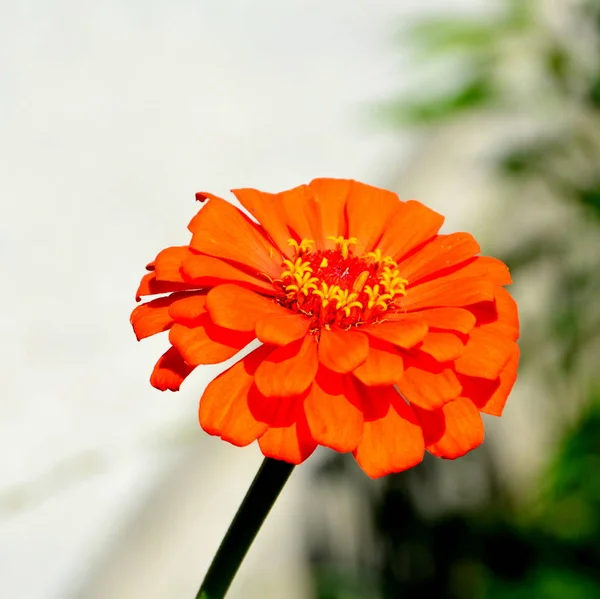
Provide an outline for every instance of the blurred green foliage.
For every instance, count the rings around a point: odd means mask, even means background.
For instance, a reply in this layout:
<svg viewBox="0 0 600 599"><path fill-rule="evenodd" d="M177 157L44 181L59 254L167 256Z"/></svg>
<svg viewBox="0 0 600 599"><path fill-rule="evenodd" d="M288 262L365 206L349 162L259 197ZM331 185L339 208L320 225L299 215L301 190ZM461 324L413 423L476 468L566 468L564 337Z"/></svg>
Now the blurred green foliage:
<svg viewBox="0 0 600 599"><path fill-rule="evenodd" d="M529 0L503 0L501 11L484 20L436 19L417 25L411 34L417 57L426 66L441 61L457 65L457 78L439 92L428 90L417 98L393 102L385 114L399 128L416 127L426 132L476 116L483 119L500 115L528 121L534 134L524 136L517 126L491 154L499 189L506 191L505 203L523 212L534 198L558 215L558 226L535 225L543 214L526 213L533 225L524 228L503 255L518 283L520 274L545 269L550 309L539 308L535 322L523 327L521 373L528 372L552 409L562 405L579 409L557 410L557 436L550 455L528 495L516 497L499 472L497 458L487 445L452 463L428 457L421 466L373 485L346 456L332 455L318 474L318 483L362 499L368 530L351 559L324 538L313 539L310 546L316 599L394 599L431 596L440 599L592 599L600 597L600 371L600 161L600 0L546 3ZM469 489L471 501L445 501L448 475L457 489Z"/></svg>

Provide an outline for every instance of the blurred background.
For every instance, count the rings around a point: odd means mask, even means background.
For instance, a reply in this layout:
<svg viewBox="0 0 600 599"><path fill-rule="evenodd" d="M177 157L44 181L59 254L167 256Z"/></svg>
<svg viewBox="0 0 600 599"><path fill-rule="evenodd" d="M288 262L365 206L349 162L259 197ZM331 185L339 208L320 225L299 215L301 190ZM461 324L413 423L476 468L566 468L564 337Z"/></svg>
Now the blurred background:
<svg viewBox="0 0 600 599"><path fill-rule="evenodd" d="M470 230L488 253L502 257L512 269L522 320L520 377L502 418L486 418L486 444L456 462L428 459L417 469L373 483L350 458L322 450L296 471L256 541L231 590L231 599L394 599L402 597L588 599L600 597L600 145L600 3L596 0L285 0L205 0L76 2L72 0L0 1L0 254L3 266L0 427L0 596L33 599L156 599L193 597L211 558L262 459L256 446L236 449L201 432L196 421L197 401L206 383L228 364L196 370L179 394L160 394L147 383L152 366L165 347L161 337L136 344L128 320L142 268L163 247L187 242L186 224L196 210L193 193L202 189L225 196L235 186L277 191L323 176L348 177L393 189L404 199L416 198L447 215L445 231Z"/></svg>

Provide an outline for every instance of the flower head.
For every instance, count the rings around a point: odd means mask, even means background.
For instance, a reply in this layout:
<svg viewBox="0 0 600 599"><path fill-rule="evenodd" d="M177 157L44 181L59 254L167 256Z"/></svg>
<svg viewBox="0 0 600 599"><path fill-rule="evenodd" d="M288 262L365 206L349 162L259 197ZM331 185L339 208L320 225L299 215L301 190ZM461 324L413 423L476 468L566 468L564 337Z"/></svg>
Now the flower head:
<svg viewBox="0 0 600 599"><path fill-rule="evenodd" d="M444 458L456 458L483 443L484 430L480 412L500 415L516 377L519 354L517 343L519 327L516 304L504 287L512 282L507 267L497 259L478 256L480 247L469 233L438 234L444 218L417 201L400 201L395 193L349 180L321 179L275 195L244 188L232 192L256 222L229 202L207 193L196 194L205 204L188 225L192 235L189 246L171 247L160 252L141 281L137 297L168 293L136 307L130 318L138 339L168 330L171 347L156 363L150 383L158 389L175 391L196 366L226 361L256 339L262 344L213 380L200 399L199 420L205 431L241 447L257 440L265 456L300 464L319 444L341 452L352 452L362 469L372 478L418 465L425 450Z"/></svg>

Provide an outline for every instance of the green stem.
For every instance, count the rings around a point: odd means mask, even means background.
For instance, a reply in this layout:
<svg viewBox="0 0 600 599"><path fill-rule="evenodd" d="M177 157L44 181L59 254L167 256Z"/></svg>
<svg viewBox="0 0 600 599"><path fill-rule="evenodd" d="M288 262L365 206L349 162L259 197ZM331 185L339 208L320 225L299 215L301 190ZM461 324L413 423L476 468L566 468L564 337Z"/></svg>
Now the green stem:
<svg viewBox="0 0 600 599"><path fill-rule="evenodd" d="M249 548L294 468L292 464L269 458L265 458L216 553L206 575L201 587L196 595L196 599L223 599Z"/></svg>

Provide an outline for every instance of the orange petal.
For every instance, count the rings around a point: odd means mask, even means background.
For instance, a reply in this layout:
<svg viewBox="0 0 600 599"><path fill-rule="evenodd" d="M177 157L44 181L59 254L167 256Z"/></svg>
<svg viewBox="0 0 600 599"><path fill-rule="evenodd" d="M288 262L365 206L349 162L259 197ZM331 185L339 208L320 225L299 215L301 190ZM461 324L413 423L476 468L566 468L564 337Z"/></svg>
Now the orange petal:
<svg viewBox="0 0 600 599"><path fill-rule="evenodd" d="M464 349L464 345L460 338L451 333L445 332L430 331L419 346L419 350L431 356L439 362L444 362L456 359L461 355Z"/></svg>
<svg viewBox="0 0 600 599"><path fill-rule="evenodd" d="M468 375L491 379L497 378L509 359L514 350L515 342L493 331L487 330L482 327L478 327L473 330L462 354L455 362L456 371Z"/></svg>
<svg viewBox="0 0 600 599"><path fill-rule="evenodd" d="M190 246L195 250L215 257L233 261L247 267L254 273L262 273L275 279L280 273L282 258L280 252L267 238L258 227L253 223L237 208L225 201L218 198L211 198L191 221L188 227L193 234Z"/></svg>
<svg viewBox="0 0 600 599"><path fill-rule="evenodd" d="M319 205L321 213L322 232L325 239L325 247L332 250L335 246L335 242L327 239L329 236L336 237L341 236L348 239L348 231L346 221L345 212L346 202L351 188L353 184L352 180L322 178L311 181L309 185Z"/></svg>
<svg viewBox="0 0 600 599"><path fill-rule="evenodd" d="M194 366L187 365L179 353L174 347L170 347L159 359L154 368L150 380L151 385L162 391L168 390L173 391L178 391L185 378L194 370Z"/></svg>
<svg viewBox="0 0 600 599"><path fill-rule="evenodd" d="M436 307L461 307L484 301L491 301L494 297L496 287L493 283L480 277L474 277L457 280L446 277L441 277L417 285L408 289L407 295L401 298L398 303L401 310L421 310Z"/></svg>
<svg viewBox="0 0 600 599"><path fill-rule="evenodd" d="M339 374L320 366L318 373L304 404L308 425L312 436L318 444L325 446L340 452L346 452L353 451L357 446L362 436L363 428L363 417L356 391L346 375Z"/></svg>
<svg viewBox="0 0 600 599"><path fill-rule="evenodd" d="M364 420L363 436L358 446L354 452L354 456L360 466L369 477L376 478L413 467L422 461L424 452L424 442L420 424L413 410L400 397L392 387L382 387L376 388L362 387L361 392Z"/></svg>
<svg viewBox="0 0 600 599"><path fill-rule="evenodd" d="M188 246L178 246L176 247L169 247L161 251L157 256L154 263L154 270L156 275L156 279L160 281L167 281L179 283L185 283L180 271L183 260L191 254L190 250Z"/></svg>
<svg viewBox="0 0 600 599"><path fill-rule="evenodd" d="M313 453L317 445L316 441L312 437L306 421L302 398L292 397L280 399L276 420L259 439L259 445L262 452L265 456L295 464L301 463Z"/></svg>
<svg viewBox="0 0 600 599"><path fill-rule="evenodd" d="M186 362L191 365L210 364L220 363L232 357L255 338L254 333L232 331L215 325L210 319L208 314L203 314L196 322L195 326L189 327L176 322L172 327L169 334L169 340L179 351Z"/></svg>
<svg viewBox="0 0 600 599"><path fill-rule="evenodd" d="M223 284L212 289L207 296L207 308L213 322L220 326L239 331L253 331L259 319L271 313L280 314L291 314L291 312L275 303L273 299L262 296L257 293L234 284Z"/></svg>
<svg viewBox="0 0 600 599"><path fill-rule="evenodd" d="M479 253L480 247L473 237L468 233L459 232L448 235L439 235L409 257L399 263L398 267L403 278L409 280L412 284L439 271L452 267L469 259Z"/></svg>
<svg viewBox="0 0 600 599"><path fill-rule="evenodd" d="M237 446L244 446L251 443L264 433L268 426L267 421L268 417L257 415L256 406L265 403L261 398L254 384L254 374L261 361L272 351L264 346L261 346L246 356L209 383L201 398L199 408L199 420L202 427L209 434L216 435Z"/></svg>
<svg viewBox="0 0 600 599"><path fill-rule="evenodd" d="M445 308L441 307L422 310L417 312L405 313L395 313L391 312L385 316L391 321L405 321L408 319L421 320L427 324L429 328L447 329L456 331L462 333L469 333L474 327L477 320L474 314L469 310L461 308Z"/></svg>
<svg viewBox="0 0 600 599"><path fill-rule="evenodd" d="M417 359L405 357L405 372L398 385L400 392L410 403L428 410L434 410L450 400L458 397L461 391L461 386L453 370L438 363L424 354Z"/></svg>
<svg viewBox="0 0 600 599"><path fill-rule="evenodd" d="M479 412L471 401L463 397L459 397L435 411L428 411L414 408L422 426L427 450L439 457L454 459L462 456L480 445L484 439L484 426Z"/></svg>
<svg viewBox="0 0 600 599"><path fill-rule="evenodd" d="M292 249L288 244L291 235L287 225L284 210L277 194L268 193L249 188L231 190L238 200L258 221L283 254L290 256L292 255Z"/></svg>
<svg viewBox="0 0 600 599"><path fill-rule="evenodd" d="M284 347L277 348L258 367L255 378L256 384L260 392L267 397L286 397L301 394L310 386L317 372L318 364L316 341L313 335L307 335L304 339L296 341Z"/></svg>
<svg viewBox="0 0 600 599"><path fill-rule="evenodd" d="M285 216L286 223L289 229L295 234L298 239L309 239L315 241L317 249L324 249L324 239L322 229L320 206L310 187L306 185L300 186L277 194L278 199L282 206Z"/></svg>
<svg viewBox="0 0 600 599"><path fill-rule="evenodd" d="M276 292L273 285L267 278L254 276L224 261L214 257L202 255L190 252L181 265L181 272L184 280L198 287L213 287L219 284L228 283L236 283L247 288L258 291L264 294L272 295Z"/></svg>
<svg viewBox="0 0 600 599"><path fill-rule="evenodd" d="M173 300L172 296L155 299L136 307L133 311L130 317L130 322L137 338L139 340L167 330L172 326L173 320L169 313L169 307Z"/></svg>
<svg viewBox="0 0 600 599"><path fill-rule="evenodd" d="M403 364L403 360L399 352L389 343L379 340L372 336L369 340L369 353L366 361L355 369L353 373L362 383L369 386L388 385L393 385L399 382L402 377L404 368Z"/></svg>
<svg viewBox="0 0 600 599"><path fill-rule="evenodd" d="M200 317L206 313L206 295L201 292L193 295L189 295L176 300L172 302L169 308L169 314L172 319L188 326L192 326L197 322Z"/></svg>
<svg viewBox="0 0 600 599"><path fill-rule="evenodd" d="M471 399L478 409L485 413L496 416L501 416L507 400L516 380L520 353L519 347L515 345L509 360L500 374L498 378L493 381L477 377L468 377L464 376L460 379L463 386L463 390L461 394Z"/></svg>
<svg viewBox="0 0 600 599"><path fill-rule="evenodd" d="M384 255L389 255L396 260L400 259L417 246L435 236L444 221L444 217L417 201L411 200L401 204L401 208L386 226L385 231L378 245Z"/></svg>
<svg viewBox="0 0 600 599"><path fill-rule="evenodd" d="M376 323L362 326L360 329L369 335L390 343L396 346L407 349L411 348L424 339L427 333L428 329L427 325L422 321L411 319L407 319L401 321Z"/></svg>
<svg viewBox="0 0 600 599"><path fill-rule="evenodd" d="M474 258L463 266L457 269L450 277L460 278L479 277L484 278L499 286L508 285L512 283L512 279L508 267L501 261L493 257L479 256Z"/></svg>
<svg viewBox="0 0 600 599"><path fill-rule="evenodd" d="M497 287L495 293L495 299L494 303L488 302L469 307L477 317L477 324L486 330L493 331L510 339L516 341L519 337L519 322L518 309L516 303L507 290L501 287Z"/></svg>
<svg viewBox="0 0 600 599"><path fill-rule="evenodd" d="M347 199L346 207L348 222L348 237L353 237L357 239L357 243L351 248L356 255L373 250L377 245L395 212L399 210L402 205L396 193L354 181Z"/></svg>
<svg viewBox="0 0 600 599"><path fill-rule="evenodd" d="M257 321L255 329L257 337L261 342L279 346L285 346L305 336L308 332L310 325L310 321L305 315L293 313L285 314L277 314L273 313L262 317Z"/></svg>
<svg viewBox="0 0 600 599"><path fill-rule="evenodd" d="M330 330L322 329L318 347L318 353L319 361L326 367L334 372L345 373L350 372L367 359L369 346L368 339L364 334L350 330L349 331L334 328Z"/></svg>
<svg viewBox="0 0 600 599"><path fill-rule="evenodd" d="M136 301L140 301L142 296L162 294L185 290L197 289L197 285L186 283L176 283L165 281L157 281L155 271L144 274L136 293Z"/></svg>

